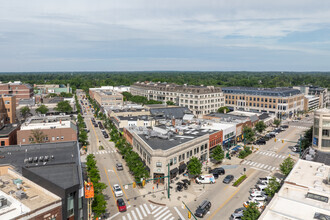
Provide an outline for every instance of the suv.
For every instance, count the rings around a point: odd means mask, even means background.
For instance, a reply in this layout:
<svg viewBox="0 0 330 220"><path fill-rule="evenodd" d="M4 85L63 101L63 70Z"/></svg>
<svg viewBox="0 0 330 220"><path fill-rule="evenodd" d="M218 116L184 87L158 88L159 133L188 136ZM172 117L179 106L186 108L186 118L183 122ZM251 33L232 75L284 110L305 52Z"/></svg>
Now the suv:
<svg viewBox="0 0 330 220"><path fill-rule="evenodd" d="M116 169L119 171L123 170L123 165L121 163L117 163L116 165Z"/></svg>
<svg viewBox="0 0 330 220"><path fill-rule="evenodd" d="M225 170L221 167L217 168L214 169L209 171L209 173L214 175L215 178L218 178L219 175L224 175L225 174Z"/></svg>
<svg viewBox="0 0 330 220"><path fill-rule="evenodd" d="M259 138L256 142L255 140L255 144L260 145L265 145L266 144L266 140L262 138L260 140Z"/></svg>
<svg viewBox="0 0 330 220"><path fill-rule="evenodd" d="M195 216L203 218L202 217L210 210L211 206L211 202L207 200L204 200L198 207L196 211L195 212Z"/></svg>

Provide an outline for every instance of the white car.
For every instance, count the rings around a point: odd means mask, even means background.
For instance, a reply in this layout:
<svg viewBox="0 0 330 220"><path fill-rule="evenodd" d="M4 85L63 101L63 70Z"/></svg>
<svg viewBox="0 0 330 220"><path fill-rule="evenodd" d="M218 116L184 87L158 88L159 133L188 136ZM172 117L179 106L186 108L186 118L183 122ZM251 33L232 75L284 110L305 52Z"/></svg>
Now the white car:
<svg viewBox="0 0 330 220"><path fill-rule="evenodd" d="M257 201L264 201L268 198L267 197L266 195L258 195L254 196L251 196L250 195L249 200L254 202Z"/></svg>
<svg viewBox="0 0 330 220"><path fill-rule="evenodd" d="M249 195L252 197L263 195L265 195L265 192L261 191L254 191Z"/></svg>
<svg viewBox="0 0 330 220"><path fill-rule="evenodd" d="M121 188L118 184L114 184L116 185L113 185L113 190L116 197L120 197L123 196L123 192Z"/></svg>

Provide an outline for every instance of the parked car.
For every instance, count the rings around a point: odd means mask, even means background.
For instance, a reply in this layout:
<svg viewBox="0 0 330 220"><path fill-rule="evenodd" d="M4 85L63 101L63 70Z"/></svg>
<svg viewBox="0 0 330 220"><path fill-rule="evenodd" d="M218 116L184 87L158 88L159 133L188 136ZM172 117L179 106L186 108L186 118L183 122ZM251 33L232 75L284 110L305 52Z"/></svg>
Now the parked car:
<svg viewBox="0 0 330 220"><path fill-rule="evenodd" d="M117 205L119 212L123 212L127 210L126 205L123 199L122 198L118 198L120 199L117 199Z"/></svg>
<svg viewBox="0 0 330 220"><path fill-rule="evenodd" d="M255 191L251 193L250 196L253 197L263 195L265 195L265 192L261 191Z"/></svg>
<svg viewBox="0 0 330 220"><path fill-rule="evenodd" d="M259 139L252 144L261 145L265 145L266 144L266 140L262 138L260 139Z"/></svg>
<svg viewBox="0 0 330 220"><path fill-rule="evenodd" d="M116 198L117 197L123 196L123 192L121 188L118 184L114 184L116 185L113 185L113 190Z"/></svg>
<svg viewBox="0 0 330 220"><path fill-rule="evenodd" d="M119 171L123 170L123 165L120 163L116 163L116 169Z"/></svg>
<svg viewBox="0 0 330 220"><path fill-rule="evenodd" d="M202 217L210 210L211 206L211 202L207 200L204 200L197 208L195 212L195 216L203 218Z"/></svg>
<svg viewBox="0 0 330 220"><path fill-rule="evenodd" d="M224 178L223 183L228 184L234 179L234 176L232 175L228 175Z"/></svg>
<svg viewBox="0 0 330 220"><path fill-rule="evenodd" d="M267 199L267 197L264 193L264 195L250 196L249 195L249 200L252 201L266 201Z"/></svg>
<svg viewBox="0 0 330 220"><path fill-rule="evenodd" d="M268 134L267 134L261 138L264 139L266 141L270 140L272 137Z"/></svg>
<svg viewBox="0 0 330 220"><path fill-rule="evenodd" d="M286 125L281 125L280 127L284 129L286 129L290 126Z"/></svg>
<svg viewBox="0 0 330 220"><path fill-rule="evenodd" d="M104 134L104 138L109 138L108 134Z"/></svg>
<svg viewBox="0 0 330 220"><path fill-rule="evenodd" d="M213 174L224 175L225 174L225 170L221 167L217 168L213 168L215 169L209 171L209 173L215 175Z"/></svg>
<svg viewBox="0 0 330 220"><path fill-rule="evenodd" d="M244 207L240 208L239 208L234 211L235 212L231 214L230 219L231 220L237 220L241 219L241 218L243 215L244 210L246 210L246 208Z"/></svg>
<svg viewBox="0 0 330 220"><path fill-rule="evenodd" d="M243 206L246 208L248 208L251 203L255 203L257 208L263 208L265 204L263 201L245 201L247 202L243 203Z"/></svg>
<svg viewBox="0 0 330 220"><path fill-rule="evenodd" d="M210 183L212 184L216 182L214 176L211 174L207 174L209 175L202 175L196 178L196 183L199 184L205 184Z"/></svg>

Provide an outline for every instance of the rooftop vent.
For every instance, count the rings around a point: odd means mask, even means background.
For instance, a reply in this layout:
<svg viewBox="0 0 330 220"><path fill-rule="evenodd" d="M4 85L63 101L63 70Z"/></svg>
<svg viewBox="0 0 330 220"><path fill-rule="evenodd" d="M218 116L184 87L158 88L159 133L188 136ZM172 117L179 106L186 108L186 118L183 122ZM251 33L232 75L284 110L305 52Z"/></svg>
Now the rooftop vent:
<svg viewBox="0 0 330 220"><path fill-rule="evenodd" d="M17 198L21 200L25 198L27 198L27 196L25 192L21 190L20 190L15 193Z"/></svg>
<svg viewBox="0 0 330 220"><path fill-rule="evenodd" d="M8 203L7 198L3 197L5 196L0 196L0 208L6 206Z"/></svg>

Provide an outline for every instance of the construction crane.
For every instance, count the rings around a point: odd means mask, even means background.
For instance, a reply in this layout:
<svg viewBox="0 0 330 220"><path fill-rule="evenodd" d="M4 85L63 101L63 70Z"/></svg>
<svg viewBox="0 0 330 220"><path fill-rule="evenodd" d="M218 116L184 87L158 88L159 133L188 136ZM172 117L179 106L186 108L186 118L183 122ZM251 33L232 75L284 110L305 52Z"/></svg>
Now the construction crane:
<svg viewBox="0 0 330 220"><path fill-rule="evenodd" d="M87 207L88 205L87 212L88 220L92 220L93 219L92 216L92 203L94 196L94 189L93 184L88 177L88 182L86 181L84 182L85 196L86 200L87 198Z"/></svg>

